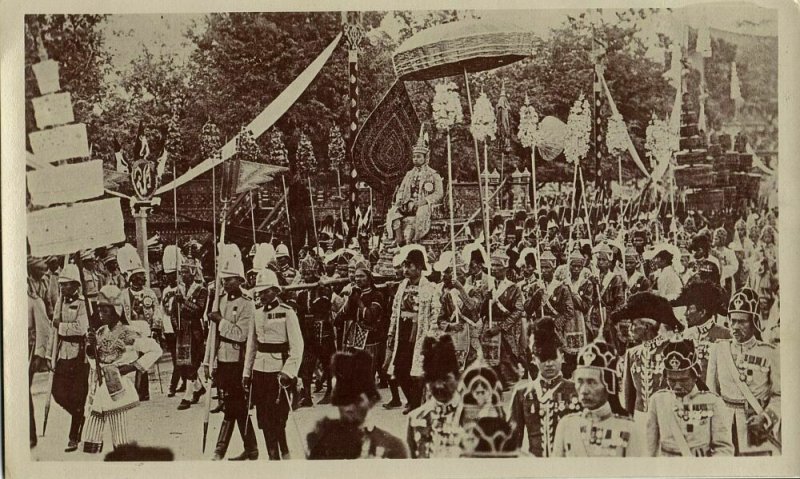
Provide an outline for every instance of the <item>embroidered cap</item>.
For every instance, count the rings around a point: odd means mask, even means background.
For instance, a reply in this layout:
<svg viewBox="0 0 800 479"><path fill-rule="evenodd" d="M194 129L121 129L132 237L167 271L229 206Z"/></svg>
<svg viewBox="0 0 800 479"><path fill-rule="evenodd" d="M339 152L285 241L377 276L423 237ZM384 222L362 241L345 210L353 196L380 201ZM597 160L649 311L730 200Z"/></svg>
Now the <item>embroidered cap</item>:
<svg viewBox="0 0 800 479"><path fill-rule="evenodd" d="M592 342L581 349L577 355L577 368L587 368L600 370L602 374L601 376L608 392L611 394L616 394L618 390L618 380L616 368L618 359L613 349L607 344L603 342Z"/></svg>
<svg viewBox="0 0 800 479"><path fill-rule="evenodd" d="M759 321L760 315L758 311L759 301L759 297L755 290L745 287L736 292L731 299L728 306L728 316L732 313L745 313L750 314L754 324L759 330L760 320Z"/></svg>
<svg viewBox="0 0 800 479"><path fill-rule="evenodd" d="M697 364L697 356L694 343L691 339L686 339L679 341L675 341L669 342L665 345L663 353L664 361L664 370L669 371L677 372L689 370L694 370Z"/></svg>

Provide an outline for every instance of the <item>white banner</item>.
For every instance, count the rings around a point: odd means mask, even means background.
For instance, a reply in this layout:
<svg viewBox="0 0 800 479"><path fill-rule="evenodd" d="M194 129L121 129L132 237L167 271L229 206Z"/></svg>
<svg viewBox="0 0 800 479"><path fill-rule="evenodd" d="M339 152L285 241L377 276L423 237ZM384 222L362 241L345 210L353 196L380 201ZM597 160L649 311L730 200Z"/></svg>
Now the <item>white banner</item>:
<svg viewBox="0 0 800 479"><path fill-rule="evenodd" d="M88 157L90 154L87 135L86 125L82 123L68 125L30 133L29 138L34 155L41 160L52 162L73 158Z"/></svg>
<svg viewBox="0 0 800 479"><path fill-rule="evenodd" d="M40 257L73 253L81 249L96 248L124 241L125 237L122 210L119 197L88 202L49 208L28 213L28 239L31 255Z"/></svg>
<svg viewBox="0 0 800 479"><path fill-rule="evenodd" d="M33 204L40 206L47 206L58 203L70 203L102 196L104 191L104 182L102 160L94 160L87 162L31 171L27 173L28 187Z"/></svg>
<svg viewBox="0 0 800 479"><path fill-rule="evenodd" d="M296 101L306 90L319 73L337 46L341 38L341 32L312 63L254 119L246 128L251 131L253 138L257 139L279 119ZM233 156L236 152L237 134L226 143L221 149L221 157L216 159L212 158L206 159L177 179L157 189L154 195L159 195L183 184L208 171ZM275 170L288 171L288 168L274 166Z"/></svg>
<svg viewBox="0 0 800 479"><path fill-rule="evenodd" d="M32 66L33 71L36 78L39 89L41 95L45 95L60 90L59 69L59 64L53 60L47 60L33 65Z"/></svg>
<svg viewBox="0 0 800 479"><path fill-rule="evenodd" d="M71 100L71 95L68 91L39 97L31 99L34 110L36 123L39 129L55 125L61 125L74 122L74 115Z"/></svg>

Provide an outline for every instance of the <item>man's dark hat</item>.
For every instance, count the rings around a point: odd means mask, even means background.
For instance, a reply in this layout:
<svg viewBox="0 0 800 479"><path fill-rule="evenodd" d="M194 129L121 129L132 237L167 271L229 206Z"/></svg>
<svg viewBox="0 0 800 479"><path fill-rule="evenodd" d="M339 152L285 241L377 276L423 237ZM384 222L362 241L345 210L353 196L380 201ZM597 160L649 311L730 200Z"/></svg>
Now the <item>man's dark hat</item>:
<svg viewBox="0 0 800 479"><path fill-rule="evenodd" d="M668 300L655 294L648 292L640 292L629 297L628 301L611 314L611 320L615 322L626 319L631 320L639 318L648 318L664 325L671 329L682 330L683 326L677 319Z"/></svg>
<svg viewBox="0 0 800 479"><path fill-rule="evenodd" d="M426 337L423 342L422 347L423 362L422 367L425 381L433 381L445 379L451 371L457 378L460 369L456 354L454 343L449 335L443 335L438 339L431 337Z"/></svg>
<svg viewBox="0 0 800 479"><path fill-rule="evenodd" d="M365 394L372 401L380 401L380 396L376 388L371 365L373 360L368 353L362 350L357 350L351 353L337 353L332 360L332 366L333 374L336 380L330 402L335 406L343 406L358 403L361 399L361 394Z"/></svg>

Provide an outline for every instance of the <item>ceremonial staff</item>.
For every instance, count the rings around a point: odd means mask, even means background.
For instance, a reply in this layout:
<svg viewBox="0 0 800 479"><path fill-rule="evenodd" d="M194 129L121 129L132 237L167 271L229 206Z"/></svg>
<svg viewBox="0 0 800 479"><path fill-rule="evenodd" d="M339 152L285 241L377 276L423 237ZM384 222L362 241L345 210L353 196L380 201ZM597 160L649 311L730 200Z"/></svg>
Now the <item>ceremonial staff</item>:
<svg viewBox="0 0 800 479"><path fill-rule="evenodd" d="M52 366L49 367L48 378L47 396L45 404L42 437L45 437L52 398L52 392L54 377L55 364L57 360L61 343L58 338L58 331L55 327L52 333L54 337L53 342L55 347L52 349L53 353L51 361ZM59 301L58 310L60 311L63 301L63 296L59 295ZM33 348L31 351L31 357L33 353Z"/></svg>

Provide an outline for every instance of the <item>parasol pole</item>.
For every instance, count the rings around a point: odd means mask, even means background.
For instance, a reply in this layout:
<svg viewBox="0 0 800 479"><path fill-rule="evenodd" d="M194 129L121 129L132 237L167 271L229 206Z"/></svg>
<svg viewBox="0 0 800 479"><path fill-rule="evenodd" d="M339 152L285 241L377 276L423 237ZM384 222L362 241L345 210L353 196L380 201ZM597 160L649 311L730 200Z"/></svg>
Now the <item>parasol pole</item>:
<svg viewBox="0 0 800 479"><path fill-rule="evenodd" d="M250 212L251 220L251 224L253 236L253 244L257 243L255 223L254 213L253 190L249 191Z"/></svg>
<svg viewBox="0 0 800 479"><path fill-rule="evenodd" d="M314 201L311 187L310 176L307 176L308 188L311 208L312 218L312 223L314 231L315 246L319 246L319 242L318 238L316 220Z"/></svg>
<svg viewBox="0 0 800 479"><path fill-rule="evenodd" d="M533 198L532 198L534 214L538 214L538 204L537 193L536 178L535 155L536 145L534 144L531 148L531 172L532 186Z"/></svg>
<svg viewBox="0 0 800 479"><path fill-rule="evenodd" d="M487 207L488 197L488 176L486 179L487 183L486 193L485 197L480 186L481 182L480 161L480 157L477 140L473 134L473 139L476 156L476 171L478 175L479 185L479 190L481 198L481 212L484 222L484 236L487 255L491 256L490 241L489 220ZM471 119L473 115L473 109L468 76L466 68L464 68L464 76L470 114ZM487 263L487 273L491 278L491 257ZM488 314L490 328L492 323L492 309L490 306Z"/></svg>
<svg viewBox="0 0 800 479"><path fill-rule="evenodd" d="M579 172L582 189L581 201L583 205L584 209L584 216L586 224L587 234L590 240L594 239L593 238L591 231L589 211L589 205L587 205L585 184L582 172L582 168L579 168Z"/></svg>
<svg viewBox="0 0 800 479"><path fill-rule="evenodd" d="M291 223L291 219L289 211L288 198L288 192L286 183L285 179L285 175L281 175L281 177L284 195L284 205L289 234L289 242L292 264L296 264L294 259L293 236Z"/></svg>
<svg viewBox="0 0 800 479"><path fill-rule="evenodd" d="M449 128L447 130L447 156L448 178L448 188L450 216L450 231L451 247L453 255L452 262L452 269L453 278L456 279L456 266L457 268L456 257L457 253L456 248L454 222L454 209L453 186L451 139Z"/></svg>

